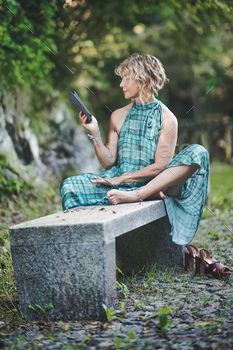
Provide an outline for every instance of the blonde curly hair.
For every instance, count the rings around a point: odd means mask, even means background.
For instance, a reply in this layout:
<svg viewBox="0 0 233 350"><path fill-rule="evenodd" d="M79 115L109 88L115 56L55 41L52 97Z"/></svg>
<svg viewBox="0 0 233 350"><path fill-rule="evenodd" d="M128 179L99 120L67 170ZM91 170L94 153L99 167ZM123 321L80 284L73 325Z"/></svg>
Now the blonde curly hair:
<svg viewBox="0 0 233 350"><path fill-rule="evenodd" d="M146 102L154 95L158 96L158 91L162 89L165 83L169 81L166 76L165 71L162 64L159 59L155 57L148 54L144 55L134 54L128 58L123 61L115 70L115 74L123 78L123 71L128 72L130 79L138 80L139 87L140 91L139 93L139 97L142 103ZM145 101L142 100L145 95Z"/></svg>

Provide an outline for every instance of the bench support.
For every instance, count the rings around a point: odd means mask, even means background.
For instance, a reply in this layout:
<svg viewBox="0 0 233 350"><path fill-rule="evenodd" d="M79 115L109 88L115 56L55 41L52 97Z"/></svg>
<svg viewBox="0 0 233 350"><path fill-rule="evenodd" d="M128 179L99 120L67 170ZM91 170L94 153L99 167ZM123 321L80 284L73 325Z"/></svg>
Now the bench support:
<svg viewBox="0 0 233 350"><path fill-rule="evenodd" d="M145 272L150 266L155 265L156 269L165 271L167 268L182 267L183 265L183 247L172 243L171 238L169 235L170 229L170 224L167 216L129 232L125 235L122 235L116 238L116 253L117 265L124 274L130 275L135 274L141 271Z"/></svg>
<svg viewBox="0 0 233 350"><path fill-rule="evenodd" d="M21 247L12 247L12 252L19 299L22 313L28 317L37 319L44 314L37 315L34 310L27 307L31 305L37 309L34 304L38 304L45 309L48 304L52 302L53 306L48 316L57 319L102 319L105 313L101 303L105 303L108 307L114 306L116 295L115 239L108 242L102 242L63 244Z"/></svg>

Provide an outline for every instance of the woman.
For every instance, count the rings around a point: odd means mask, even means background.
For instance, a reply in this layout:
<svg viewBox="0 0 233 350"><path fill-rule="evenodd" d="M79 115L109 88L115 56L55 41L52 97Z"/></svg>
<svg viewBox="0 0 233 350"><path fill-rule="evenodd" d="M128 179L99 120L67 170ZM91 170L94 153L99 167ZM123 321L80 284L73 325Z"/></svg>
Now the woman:
<svg viewBox="0 0 233 350"><path fill-rule="evenodd" d="M120 86L123 90L126 99L132 99L131 103L126 106L115 111L110 118L107 140L103 145L97 121L93 116L91 123L86 124L87 117L80 112L81 125L91 132L89 136L93 141L96 154L101 164L106 169L98 176L90 173L72 177L64 180L61 185L61 191L63 210L83 205L93 205L116 204L128 202L134 202L160 198L164 199L167 212L171 225L171 234L173 242L182 245L187 245L192 239L197 230L201 217L206 199L209 170L208 153L201 145L191 145L184 149L173 160L177 139L178 126L176 117L165 105L155 98L159 91L167 80L164 69L160 61L153 56L136 54L125 60L115 71L122 79Z"/></svg>

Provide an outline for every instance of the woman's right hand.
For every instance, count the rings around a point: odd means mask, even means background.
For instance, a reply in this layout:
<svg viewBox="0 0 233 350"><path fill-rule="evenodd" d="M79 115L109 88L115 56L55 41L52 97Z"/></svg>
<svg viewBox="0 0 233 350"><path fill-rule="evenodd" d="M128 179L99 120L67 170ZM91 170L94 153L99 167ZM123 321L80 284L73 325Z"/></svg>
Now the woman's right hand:
<svg viewBox="0 0 233 350"><path fill-rule="evenodd" d="M99 128L98 123L96 119L93 115L91 117L92 119L90 123L86 123L87 119L87 116L81 112L79 113L79 117L81 121L81 126L82 126L89 131L90 131L90 133L94 135L99 133Z"/></svg>

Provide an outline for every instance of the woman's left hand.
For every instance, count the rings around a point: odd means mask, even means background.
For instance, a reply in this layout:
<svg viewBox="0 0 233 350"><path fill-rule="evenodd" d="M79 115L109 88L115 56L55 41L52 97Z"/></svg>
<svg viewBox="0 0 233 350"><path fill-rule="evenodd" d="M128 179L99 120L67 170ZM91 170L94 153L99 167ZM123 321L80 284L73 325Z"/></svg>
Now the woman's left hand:
<svg viewBox="0 0 233 350"><path fill-rule="evenodd" d="M97 175L97 179L91 179L90 181L93 183L105 185L111 186L120 185L122 183L124 183L124 181L123 177L119 176L121 177L107 178L102 178L98 176Z"/></svg>

